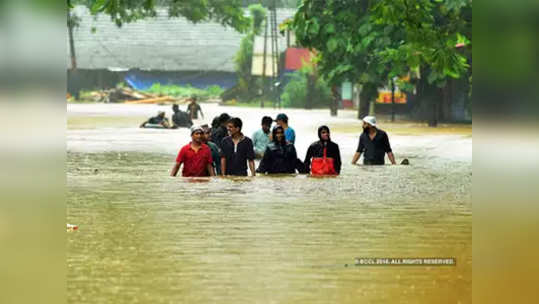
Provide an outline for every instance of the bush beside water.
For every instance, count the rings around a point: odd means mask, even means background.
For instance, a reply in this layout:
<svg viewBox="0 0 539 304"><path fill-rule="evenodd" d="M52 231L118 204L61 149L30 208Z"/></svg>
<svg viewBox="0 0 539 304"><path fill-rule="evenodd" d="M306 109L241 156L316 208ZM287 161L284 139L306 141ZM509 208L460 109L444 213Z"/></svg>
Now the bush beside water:
<svg viewBox="0 0 539 304"><path fill-rule="evenodd" d="M153 93L162 95L166 95L174 97L189 97L195 95L202 99L218 98L224 91L222 88L216 85L209 86L204 89L195 88L190 85L183 86L173 85L163 85L159 83L155 83L148 89L144 91L146 92Z"/></svg>
<svg viewBox="0 0 539 304"><path fill-rule="evenodd" d="M311 69L307 68L303 68L295 72L290 75L290 80L285 87L281 96L282 105L285 107L298 108L305 108L307 97L307 82L308 76L311 72ZM319 78L315 81L314 90L311 95L312 97L311 104L312 108L327 108L329 105L332 99L331 91L329 86L323 79Z"/></svg>

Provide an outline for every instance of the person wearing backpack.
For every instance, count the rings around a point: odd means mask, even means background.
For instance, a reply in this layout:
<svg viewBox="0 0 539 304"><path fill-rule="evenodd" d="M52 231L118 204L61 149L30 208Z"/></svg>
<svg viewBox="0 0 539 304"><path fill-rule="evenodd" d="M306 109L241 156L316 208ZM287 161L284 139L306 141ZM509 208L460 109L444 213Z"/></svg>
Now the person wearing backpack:
<svg viewBox="0 0 539 304"><path fill-rule="evenodd" d="M341 161L339 146L330 140L330 129L324 125L318 128L318 134L319 140L311 144L308 148L304 163L306 171L312 175L336 175L340 174L342 162Z"/></svg>

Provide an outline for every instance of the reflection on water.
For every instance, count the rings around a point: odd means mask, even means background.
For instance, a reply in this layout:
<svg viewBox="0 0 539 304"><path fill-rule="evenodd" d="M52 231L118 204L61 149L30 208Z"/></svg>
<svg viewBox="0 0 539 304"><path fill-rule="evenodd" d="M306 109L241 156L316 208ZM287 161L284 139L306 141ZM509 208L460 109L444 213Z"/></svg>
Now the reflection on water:
<svg viewBox="0 0 539 304"><path fill-rule="evenodd" d="M264 176L253 178L212 178L190 179L167 177L176 155L121 149L88 153L74 149L68 153L67 172L68 181L67 222L78 225L80 230L68 233L68 302L74 303L378 303L471 303L471 160L439 157L431 152L439 145L420 144L426 140L418 137L416 143L407 145L408 138L393 138L396 143L402 142L397 158L410 157L411 166L363 167L348 164L356 142L344 143L345 135L335 134L343 150L343 174L335 178L310 178L304 175ZM355 257L456 257L458 266L344 267L354 263ZM465 146L472 143L459 142Z"/></svg>

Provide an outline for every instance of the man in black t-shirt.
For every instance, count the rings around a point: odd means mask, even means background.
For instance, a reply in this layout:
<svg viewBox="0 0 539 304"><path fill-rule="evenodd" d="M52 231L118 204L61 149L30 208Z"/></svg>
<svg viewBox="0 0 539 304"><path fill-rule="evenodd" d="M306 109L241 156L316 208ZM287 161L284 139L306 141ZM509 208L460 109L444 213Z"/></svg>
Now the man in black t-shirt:
<svg viewBox="0 0 539 304"><path fill-rule="evenodd" d="M373 116L366 116L363 120L363 132L360 136L358 147L352 160L352 164L356 164L362 153L364 153L363 160L363 165L385 165L385 154L387 153L388 157L392 164L396 164L388 138L387 133L377 128L376 123L376 118Z"/></svg>
<svg viewBox="0 0 539 304"><path fill-rule="evenodd" d="M227 128L230 135L224 138L221 143L221 170L223 175L247 176L247 161L252 176L255 176L255 167L254 160L255 156L252 140L241 133L242 123L241 119L237 118L231 118L227 124Z"/></svg>

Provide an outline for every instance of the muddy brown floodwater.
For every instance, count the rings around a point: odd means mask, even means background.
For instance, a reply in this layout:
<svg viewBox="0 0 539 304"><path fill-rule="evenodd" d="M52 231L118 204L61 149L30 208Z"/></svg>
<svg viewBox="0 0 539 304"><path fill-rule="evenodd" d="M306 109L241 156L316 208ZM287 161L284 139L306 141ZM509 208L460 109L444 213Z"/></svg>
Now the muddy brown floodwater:
<svg viewBox="0 0 539 304"><path fill-rule="evenodd" d="M434 130L413 123L380 124L389 134L392 147L398 161L408 157L410 166L351 166L350 161L357 145L360 124L353 111L340 111L338 118L329 117L328 110L287 110L291 126L296 130L298 155L303 158L310 142L316 140L316 127L325 123L332 129L331 138L340 145L343 162L342 174L335 178L310 178L303 175L230 179L226 178L196 179L172 178L168 176L178 149L190 140L187 129L172 130L138 129L140 122L163 108L170 117L170 106L144 105L69 104L67 140L67 223L78 225L79 229L68 233L67 267L68 303L419 303L471 303L472 244L471 200L472 178L472 147L471 126L443 126ZM355 266L355 257L456 257L457 266ZM225 111L244 120L244 133L249 136L257 129L263 115L277 116L278 110L225 107L202 104L207 124L215 116Z"/></svg>

